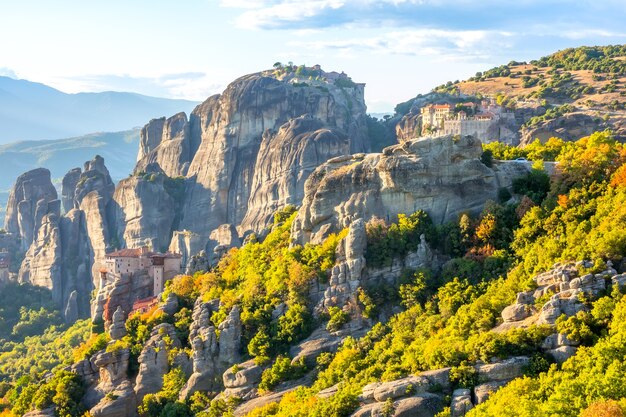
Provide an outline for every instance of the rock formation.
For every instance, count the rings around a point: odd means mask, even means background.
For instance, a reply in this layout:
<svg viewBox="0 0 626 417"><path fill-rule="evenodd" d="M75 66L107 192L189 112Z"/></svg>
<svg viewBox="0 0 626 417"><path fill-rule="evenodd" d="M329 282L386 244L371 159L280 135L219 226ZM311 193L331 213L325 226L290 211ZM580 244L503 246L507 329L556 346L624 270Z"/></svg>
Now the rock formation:
<svg viewBox="0 0 626 417"><path fill-rule="evenodd" d="M139 365L139 369L137 377L135 381L135 391L138 404L146 394L159 392L163 386L163 377L170 369L168 359L168 355L171 348L180 348L181 344L176 334L176 330L172 324L164 323L155 327L152 332L149 340L145 343L141 353L138 359ZM165 335L170 342L170 349L165 341Z"/></svg>
<svg viewBox="0 0 626 417"><path fill-rule="evenodd" d="M64 212L66 213L73 209L74 205L76 189L81 176L82 172L80 168L74 168L67 173L64 177L62 181L62 203Z"/></svg>
<svg viewBox="0 0 626 417"><path fill-rule="evenodd" d="M126 335L125 318L124 313L119 305L112 316L112 319L109 330L109 335L112 341L122 339Z"/></svg>
<svg viewBox="0 0 626 417"><path fill-rule="evenodd" d="M185 113L179 113L167 119L163 118L151 120L140 132L140 146L138 156L138 163L135 169L137 173L144 172L148 164L158 163L161 169L170 177L177 177L186 175L190 163L199 145L199 138L190 136L190 126Z"/></svg>
<svg viewBox="0 0 626 417"><path fill-rule="evenodd" d="M132 384L127 375L130 353L129 349L125 348L110 352L102 351L95 355L93 359L93 363L99 370L99 381L96 387L91 391L94 393L89 402L97 401L94 406L89 410L90 414L95 417L122 417L135 416L137 404L135 393L133 389Z"/></svg>
<svg viewBox="0 0 626 417"><path fill-rule="evenodd" d="M98 269L97 259L102 259L109 247L109 225L107 208L112 196L114 185L101 157L97 156L84 164L84 173L79 169L73 169L65 177L62 183L63 206L65 214L61 216L61 203L50 180L50 172L44 169L33 170L21 176L12 191L7 211L6 224L12 235L19 237L26 252L18 273L18 280L51 289L53 298L59 309L64 312L68 324L77 318L89 316L89 296L93 287L93 268Z"/></svg>
<svg viewBox="0 0 626 417"><path fill-rule="evenodd" d="M316 309L320 312L326 311L331 306L348 307L356 307L358 304L356 298L357 291L361 284L361 278L365 263L364 253L367 245L367 239L365 227L365 223L361 218L351 223L347 236L341 240L337 247L336 254L336 264L332 269L328 287L325 292ZM354 311L353 317L361 316L358 312Z"/></svg>
<svg viewBox="0 0 626 417"><path fill-rule="evenodd" d="M368 220L375 216L393 222L399 213L412 213L419 209L427 211L436 224L454 219L463 212L480 212L487 200L496 200L498 188L511 186L511 180L530 171L528 165L512 162L500 162L489 168L479 161L482 151L481 142L470 136L459 138L445 137L420 139L385 148L382 154L357 154L350 157L333 158L318 168L309 178L305 186L305 198L292 227L292 238L296 243L319 242L330 232L337 232L359 218Z"/></svg>
<svg viewBox="0 0 626 417"><path fill-rule="evenodd" d="M50 171L44 168L39 168L27 172L18 177L14 186L10 191L7 205L4 228L8 232L21 237L21 250L25 252L36 237L44 216L50 213L60 215L60 203L57 199L57 192L51 182Z"/></svg>
<svg viewBox="0 0 626 417"><path fill-rule="evenodd" d="M185 261L203 249L211 256L215 247L221 246L210 235L222 225L238 226L240 236L249 231L259 232L271 222L271 216L276 209L288 204L298 204L303 196L304 181L316 166L328 158L347 153L368 150L363 86L347 81L337 84L328 75L329 81L309 81L302 83L292 74L278 76L269 71L241 77L228 86L223 94L210 97L193 111L188 120L181 114L165 119L153 120L143 129L136 174L143 174L151 164L158 165L163 172L171 177L182 175L187 177L179 225L172 224L172 244L185 249ZM117 199L119 206L126 207L125 203ZM126 244L130 247L136 243L129 240ZM148 206L152 200L148 199L142 205Z"/></svg>
<svg viewBox="0 0 626 417"><path fill-rule="evenodd" d="M200 298L195 303L192 315L193 321L190 327L189 341L192 347L193 372L180 394L182 400L197 391L208 391L215 390L222 385L222 375L226 369L240 361L240 345L241 331L240 310L238 306L233 307L228 316L219 326L220 335L218 340L215 328L210 321L210 316L217 306L212 303L203 303Z"/></svg>
<svg viewBox="0 0 626 417"><path fill-rule="evenodd" d="M583 112L575 112L553 119L542 122L529 127L524 126L521 131L521 145L526 145L538 138L545 143L550 137L557 137L567 141L574 141L598 131L608 128L618 127L607 123L599 117ZM615 132L624 135L623 126L620 132Z"/></svg>
<svg viewBox="0 0 626 417"><path fill-rule="evenodd" d="M113 215L113 229L115 233L115 239L121 247L136 248L145 246L155 251L165 251L169 246L173 228L178 218L178 211L184 192L184 184L180 181L172 180L161 172L159 167L153 164L148 167L149 171L141 176L132 176L121 181L116 188L111 211Z"/></svg>

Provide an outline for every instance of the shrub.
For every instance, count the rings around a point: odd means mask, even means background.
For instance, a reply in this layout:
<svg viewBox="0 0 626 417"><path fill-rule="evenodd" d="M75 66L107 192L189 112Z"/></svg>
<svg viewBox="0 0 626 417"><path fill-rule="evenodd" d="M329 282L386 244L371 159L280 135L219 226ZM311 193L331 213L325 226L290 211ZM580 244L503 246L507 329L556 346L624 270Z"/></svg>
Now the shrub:
<svg viewBox="0 0 626 417"><path fill-rule="evenodd" d="M329 332L334 332L340 330L345 324L349 322L350 318L347 312L343 311L342 309L338 307L333 306L328 308L328 313L330 317L326 327Z"/></svg>
<svg viewBox="0 0 626 417"><path fill-rule="evenodd" d="M292 360L288 357L279 355L276 359L272 367L263 371L260 384L259 382L259 391L264 392L270 391L272 389L281 382L301 377L306 371L306 367L304 363L304 357L301 357L299 361L292 365Z"/></svg>

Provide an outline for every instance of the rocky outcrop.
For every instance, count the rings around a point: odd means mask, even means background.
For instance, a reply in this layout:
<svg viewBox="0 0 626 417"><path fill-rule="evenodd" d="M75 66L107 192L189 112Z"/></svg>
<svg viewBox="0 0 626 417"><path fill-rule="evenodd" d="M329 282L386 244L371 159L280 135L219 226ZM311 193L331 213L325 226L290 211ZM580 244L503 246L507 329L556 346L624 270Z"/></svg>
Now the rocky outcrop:
<svg viewBox="0 0 626 417"><path fill-rule="evenodd" d="M54 407L50 407L43 410L36 410L30 411L24 414L23 417L54 417L58 414L56 414L56 410Z"/></svg>
<svg viewBox="0 0 626 417"><path fill-rule="evenodd" d="M413 416L426 417L433 417L443 409L443 402L441 397L434 394L425 393L407 398L404 398L394 402L391 410L387 409L383 403L374 403L363 406L353 413L351 417L381 417L385 416L396 417L409 417Z"/></svg>
<svg viewBox="0 0 626 417"><path fill-rule="evenodd" d="M364 255L367 244L367 239L365 227L365 223L361 218L351 223L347 236L338 243L336 251L336 264L332 269L329 284L316 308L318 313L325 312L330 306L338 306L344 308L351 307L356 308L358 305L356 298L357 291L361 284L361 278L363 270L365 267L365 259ZM357 311L352 311L354 317L360 316Z"/></svg>
<svg viewBox="0 0 626 417"><path fill-rule="evenodd" d="M62 183L62 203L64 212L66 213L75 208L75 196L76 190L82 171L80 168L74 168L67 173L63 178Z"/></svg>
<svg viewBox="0 0 626 417"><path fill-rule="evenodd" d="M541 347L554 361L560 364L576 354L579 343L570 339L565 334L556 333L547 337L544 341Z"/></svg>
<svg viewBox="0 0 626 417"><path fill-rule="evenodd" d="M350 153L350 142L345 133L335 127L327 127L324 122L309 115L305 115L290 120L279 128L277 133L266 132L262 139L255 166L255 174L252 179L248 210L240 225L240 230L259 230L258 225L270 224L273 215L279 208L302 201L304 194L304 184L309 175L322 163L333 157Z"/></svg>
<svg viewBox="0 0 626 417"><path fill-rule="evenodd" d="M359 218L366 220L377 217L387 221L394 221L399 213L412 213L420 209L427 211L436 224L454 219L462 212L480 212L487 200L496 200L498 188L510 186L513 179L526 174L530 167L514 162L500 162L490 168L481 163L482 146L479 140L469 136L460 138L444 137L415 140L385 148L382 154L357 155L332 159L318 168L309 178L305 186L305 198L292 227L292 238L296 243L319 242L330 232L337 232Z"/></svg>
<svg viewBox="0 0 626 417"><path fill-rule="evenodd" d="M168 355L171 348L180 348L181 344L176 334L176 330L171 324L163 323L154 328L148 341L146 342L138 359L139 365L139 369L137 377L135 381L135 391L138 404L146 394L159 392L163 386L163 377L170 369L168 359ZM170 349L168 349L168 345L165 340L165 336L167 336Z"/></svg>
<svg viewBox="0 0 626 417"><path fill-rule="evenodd" d="M215 303L204 303L200 298L195 303L192 315L193 322L190 327L189 341L192 347L193 372L180 394L182 400L197 391L214 391L222 385L222 374L231 366L240 361L240 345L241 331L240 310L238 306L233 307L225 320L218 327L220 334L218 339L215 328L210 321L211 314L218 308Z"/></svg>
<svg viewBox="0 0 626 417"><path fill-rule="evenodd" d="M75 290L70 293L65 309L63 313L65 322L71 324L78 320L79 316L77 298L78 300L78 294L76 290Z"/></svg>
<svg viewBox="0 0 626 417"><path fill-rule="evenodd" d="M91 304L91 315L92 321L96 322L100 320L109 321L113 317L113 313L120 307L126 316L131 310L135 300L148 298L153 295L153 282L145 269L132 274L125 274L115 275L107 272L99 284L98 290Z"/></svg>
<svg viewBox="0 0 626 417"><path fill-rule="evenodd" d="M90 248L86 233L85 217L82 212L73 209L65 216L61 218L55 213L46 215L42 220L37 236L26 253L18 274L20 282L29 282L34 285L41 286L51 289L53 300L61 311L66 311L65 319L68 323L72 323L74 317L80 318L89 316L89 298L92 287L90 269ZM70 299L73 292L77 293L74 298Z"/></svg>
<svg viewBox="0 0 626 417"><path fill-rule="evenodd" d="M122 349L117 349L110 352L102 351L96 354L92 359L93 363L99 370L99 375L98 384L93 388L88 390L88 397L85 401L89 404L95 404L89 411L92 416L105 417L120 417L135 416L137 404L135 393L133 389L132 384L127 375L130 355L130 351L126 348Z"/></svg>
<svg viewBox="0 0 626 417"><path fill-rule="evenodd" d="M211 255L208 258L208 265L215 265L228 250L234 247L238 247L242 244L235 225L225 224L212 231L209 237L209 241L207 244L207 249ZM197 258L192 261L196 264L188 266L197 270L202 266L198 261L202 258Z"/></svg>
<svg viewBox="0 0 626 417"><path fill-rule="evenodd" d="M114 191L115 186L105 165L104 160L101 156L97 155L93 159L84 163L84 170L80 176L74 192L74 208L79 208L85 196L93 192L97 192L105 200L104 204L107 205ZM73 175L71 170L68 174Z"/></svg>
<svg viewBox="0 0 626 417"><path fill-rule="evenodd" d="M18 177L14 186L10 191L7 205L4 230L21 238L21 248L23 252L27 251L31 244L38 237L38 231L42 224L43 217L50 214L60 215L60 203L57 199L57 192L51 182L50 171L44 168L39 168L27 172Z"/></svg>
<svg viewBox="0 0 626 417"><path fill-rule="evenodd" d="M61 240L58 215L45 215L41 220L37 235L30 246L21 265L19 273L19 282L26 282L51 289L53 293L53 299L58 304L62 302L60 293L62 282L62 253Z"/></svg>
<svg viewBox="0 0 626 417"><path fill-rule="evenodd" d="M254 360L250 360L243 363L235 365L224 372L223 377L223 384L225 388L222 395L227 398L235 397L244 400L248 400L254 398L257 392L256 388L261 380L262 373L264 369L262 366L255 364Z"/></svg>
<svg viewBox="0 0 626 417"><path fill-rule="evenodd" d="M291 347L289 353L293 359L292 363L296 363L303 360L307 367L312 368L316 365L316 360L319 355L326 352L333 353L337 350L341 343L342 338L329 333L324 327L319 327L307 338L296 345Z"/></svg>
<svg viewBox="0 0 626 417"><path fill-rule="evenodd" d="M231 310L229 314L223 322L218 325L219 335L219 352L217 366L218 368L223 370L240 361L242 323L240 318L241 310L239 306L235 305Z"/></svg>
<svg viewBox="0 0 626 417"><path fill-rule="evenodd" d="M118 340L122 338L127 334L125 324L125 320L124 313L119 305L113 314L109 330L109 335L112 340Z"/></svg>
<svg viewBox="0 0 626 417"><path fill-rule="evenodd" d="M155 251L166 251L169 245L176 220L180 202L176 199L181 199L184 193L184 185L182 181L171 179L159 171L158 167L151 165L149 172L139 176L132 176L119 182L113 197L114 204L112 206L114 230L116 231L115 239L121 247L136 248L145 246Z"/></svg>
<svg viewBox="0 0 626 417"><path fill-rule="evenodd" d="M489 395L515 378L521 377L530 362L530 358L520 356L489 364L481 363L474 366L480 384L472 389L460 388L454 389L450 379L450 367L423 372L418 375L412 375L392 381L371 383L364 386L358 400L361 406L352 416L382 416L383 409L389 410L389 401L393 403L392 416L433 416L442 409L446 398L449 402L451 416L461 417L471 410L475 405L485 401ZM320 392L317 397L324 398L333 395L337 392L337 385Z"/></svg>
<svg viewBox="0 0 626 417"><path fill-rule="evenodd" d="M538 138L541 142L545 142L552 137L557 137L567 141L575 141L583 137L588 136L594 132L604 130L609 127L603 119L593 115L583 112L577 112L573 113L569 113L555 119L545 121L529 127L524 126L521 130L521 145L526 145Z"/></svg>
<svg viewBox="0 0 626 417"><path fill-rule="evenodd" d="M177 161L190 164L186 173L187 184L179 230L191 231L199 236L190 249L191 256L205 248L210 255L213 248L206 247L212 231L224 224L239 225L240 235L249 230L259 232L268 225L273 210L288 204L298 204L303 194L303 184L314 167L326 158L367 149L367 129L362 85L347 87L335 85L333 81L309 81L300 84L292 75L278 77L269 72L244 76L229 85L223 94L210 97L193 111L188 120L190 158ZM144 160L149 155L164 155L149 160L162 167L172 165L160 149L172 140L164 134L161 140L149 138L158 136L160 123L147 127L140 159Z"/></svg>
<svg viewBox="0 0 626 417"><path fill-rule="evenodd" d="M421 136L422 126L422 116L417 112L411 112L406 115L402 117L396 125L396 134L399 142L401 143L406 142L412 140Z"/></svg>
<svg viewBox="0 0 626 417"><path fill-rule="evenodd" d="M140 142L138 156L138 162L134 172L138 173L145 172L147 166L154 163L158 164L165 174L173 178L186 175L190 163L199 145L199 138L190 135L190 126L185 113L179 113L169 118L152 119L147 125L143 127L140 133Z"/></svg>
<svg viewBox="0 0 626 417"><path fill-rule="evenodd" d="M460 388L453 391L452 398L450 408L450 417L461 417L470 411L473 407L471 396L471 391L468 389Z"/></svg>
<svg viewBox="0 0 626 417"><path fill-rule="evenodd" d="M540 274L533 278L537 285L534 290L518 293L516 303L505 308L502 313L503 322L505 327L526 326L526 319L534 318L533 323L554 325L556 321L561 315L571 316L587 308L580 300L580 295L584 293L590 296L597 296L605 290L609 279L619 276L610 263L605 270L595 274L588 273L581 276L578 269L584 267L589 268L593 267L593 263L581 261L576 263L572 262L557 263L550 270ZM536 300L548 297L550 298L542 305L536 306Z"/></svg>

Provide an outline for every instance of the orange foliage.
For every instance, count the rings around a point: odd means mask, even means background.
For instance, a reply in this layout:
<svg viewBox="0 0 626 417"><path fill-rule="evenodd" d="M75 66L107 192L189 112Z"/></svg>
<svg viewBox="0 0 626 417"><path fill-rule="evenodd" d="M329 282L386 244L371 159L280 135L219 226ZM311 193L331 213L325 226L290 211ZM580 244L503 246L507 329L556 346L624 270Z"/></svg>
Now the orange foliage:
<svg viewBox="0 0 626 417"><path fill-rule="evenodd" d="M564 194L560 194L562 195L558 195L558 197L557 201L559 206L563 208L567 208L567 207L569 200L568 196Z"/></svg>
<svg viewBox="0 0 626 417"><path fill-rule="evenodd" d="M607 401L601 401L591 404L587 409L583 410L580 416L583 417L623 417L624 413L618 402L613 400L609 400Z"/></svg>
<svg viewBox="0 0 626 417"><path fill-rule="evenodd" d="M625 186L626 186L626 165L621 165L615 172L612 176L611 179L610 185L614 187Z"/></svg>
<svg viewBox="0 0 626 417"><path fill-rule="evenodd" d="M518 206L515 210L515 211L517 218L521 220L524 216L530 209L536 205L528 196L524 195Z"/></svg>

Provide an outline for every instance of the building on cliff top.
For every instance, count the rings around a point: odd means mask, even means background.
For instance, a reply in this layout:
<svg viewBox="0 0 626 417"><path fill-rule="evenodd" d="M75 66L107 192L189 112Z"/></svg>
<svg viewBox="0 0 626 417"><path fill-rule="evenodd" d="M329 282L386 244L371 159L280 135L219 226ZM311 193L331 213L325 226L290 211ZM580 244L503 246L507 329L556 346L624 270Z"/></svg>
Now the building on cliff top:
<svg viewBox="0 0 626 417"><path fill-rule="evenodd" d="M421 136L428 135L434 137L449 135L459 135L463 136L470 135L474 136L486 143L494 140L498 140L501 136L499 125L500 120L510 121L514 120L514 113L508 112L501 106L497 105L493 99L484 100L478 105L471 102L461 103L460 108L469 108L474 115L468 115L466 111L460 110L455 112L455 107L451 104L431 104L421 108L422 123Z"/></svg>
<svg viewBox="0 0 626 417"><path fill-rule="evenodd" d="M105 261L105 268L101 269L102 280L106 280L106 275L109 274L116 276L123 274L130 274L134 275L143 274L147 274L153 282L152 289L153 289L152 296L156 296L163 292L164 282L181 273L181 261L182 255L168 252L166 253L152 252L146 247L136 249L123 249L107 254Z"/></svg>

